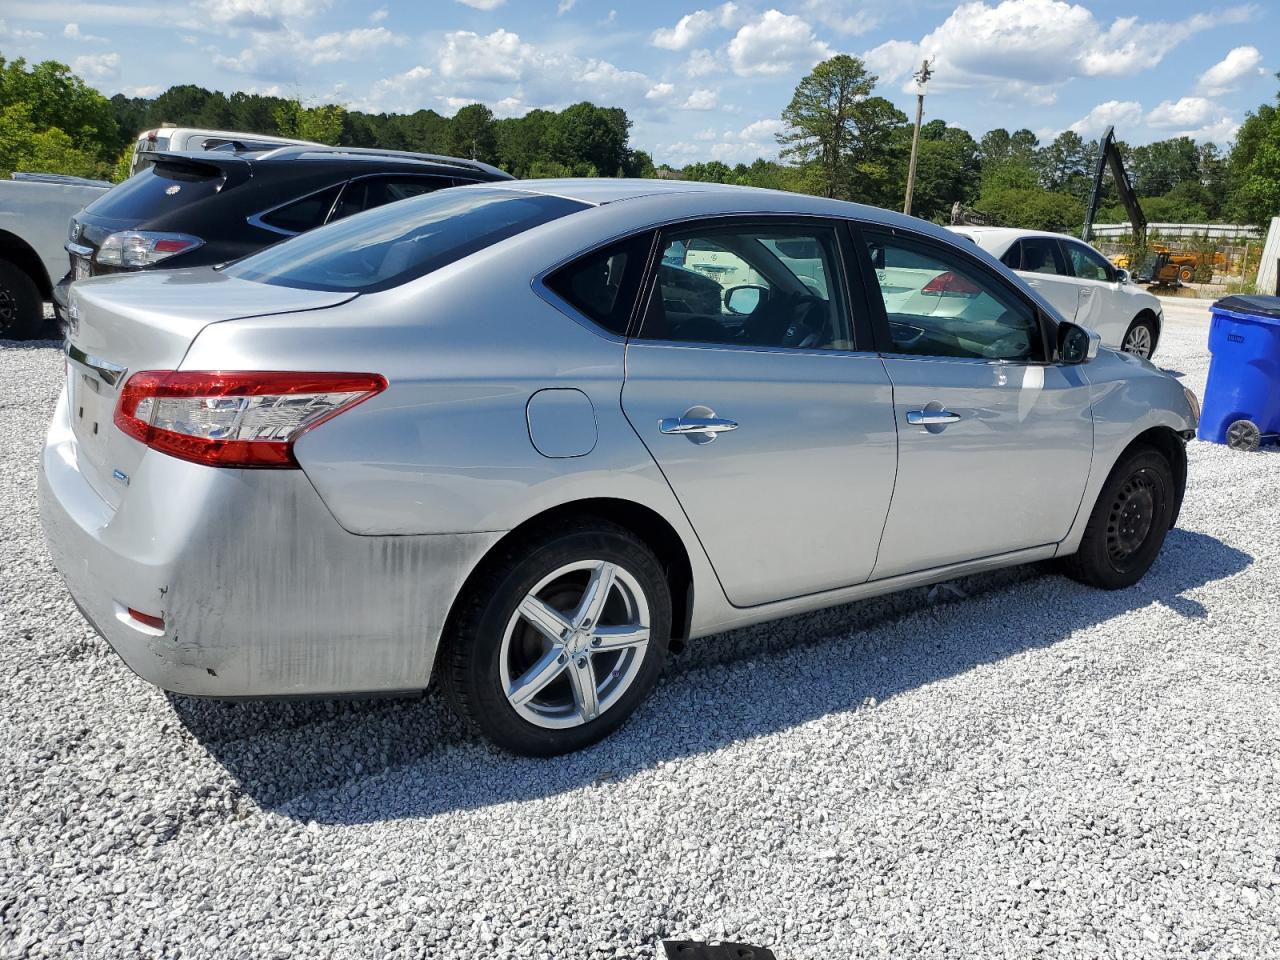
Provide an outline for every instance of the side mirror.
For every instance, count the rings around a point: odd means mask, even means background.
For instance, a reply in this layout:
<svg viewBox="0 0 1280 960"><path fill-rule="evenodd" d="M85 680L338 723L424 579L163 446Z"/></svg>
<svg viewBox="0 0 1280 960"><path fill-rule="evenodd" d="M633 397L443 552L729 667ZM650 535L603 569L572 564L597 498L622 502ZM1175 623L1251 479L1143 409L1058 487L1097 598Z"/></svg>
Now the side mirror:
<svg viewBox="0 0 1280 960"><path fill-rule="evenodd" d="M756 310L766 288L759 285L746 284L729 287L725 290L723 296L724 305L731 313L739 315L749 315Z"/></svg>
<svg viewBox="0 0 1280 960"><path fill-rule="evenodd" d="M1072 365L1085 363L1096 358L1101 340L1096 332L1072 322L1061 322L1058 327L1057 341L1059 362Z"/></svg>
<svg viewBox="0 0 1280 960"><path fill-rule="evenodd" d="M1116 279L1119 284L1127 284L1131 282L1131 274L1126 268L1116 268Z"/></svg>

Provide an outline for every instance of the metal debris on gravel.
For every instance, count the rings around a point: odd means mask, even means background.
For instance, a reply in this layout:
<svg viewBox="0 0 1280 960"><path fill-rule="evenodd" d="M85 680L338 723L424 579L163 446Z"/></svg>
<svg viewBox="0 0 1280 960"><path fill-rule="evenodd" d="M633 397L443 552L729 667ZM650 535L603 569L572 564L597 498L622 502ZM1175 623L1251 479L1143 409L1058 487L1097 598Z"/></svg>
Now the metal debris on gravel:
<svg viewBox="0 0 1280 960"><path fill-rule="evenodd" d="M64 369L55 342L0 347L0 957L366 958L407 957L635 958L655 956L661 938L726 939L769 945L779 958L1280 957L1280 625L1280 456L1193 443L1187 505L1154 570L1139 586L1115 594L1092 591L1035 566L965 581L953 590L920 590L696 642L671 667L653 699L611 740L577 756L535 761L502 756L463 734L436 699L228 704L169 697L134 677L79 617L44 551L34 496L35 457ZM1206 372L1204 324L1167 328L1157 358L1198 392Z"/></svg>

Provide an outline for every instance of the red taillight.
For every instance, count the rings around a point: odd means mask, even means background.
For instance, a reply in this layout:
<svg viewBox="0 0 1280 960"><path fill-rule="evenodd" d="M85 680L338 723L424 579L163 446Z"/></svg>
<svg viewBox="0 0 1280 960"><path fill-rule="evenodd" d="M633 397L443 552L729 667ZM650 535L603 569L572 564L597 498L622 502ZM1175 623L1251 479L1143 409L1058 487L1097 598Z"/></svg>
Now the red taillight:
<svg viewBox="0 0 1280 960"><path fill-rule="evenodd" d="M121 393L113 420L119 429L153 449L184 460L214 466L272 468L297 468L291 447L301 434L387 388L387 380L376 374L335 373L207 371L143 371L130 376Z"/></svg>
<svg viewBox="0 0 1280 960"><path fill-rule="evenodd" d="M982 292L981 288L966 278L951 271L947 271L938 275L922 288L921 293L940 295L977 296Z"/></svg>
<svg viewBox="0 0 1280 960"><path fill-rule="evenodd" d="M156 254L174 254L179 253L199 245L196 241L187 239L159 239L153 242L152 248Z"/></svg>
<svg viewBox="0 0 1280 960"><path fill-rule="evenodd" d="M165 627L164 617L143 613L133 608L127 608L127 612L130 617L138 622L150 627L163 631Z"/></svg>

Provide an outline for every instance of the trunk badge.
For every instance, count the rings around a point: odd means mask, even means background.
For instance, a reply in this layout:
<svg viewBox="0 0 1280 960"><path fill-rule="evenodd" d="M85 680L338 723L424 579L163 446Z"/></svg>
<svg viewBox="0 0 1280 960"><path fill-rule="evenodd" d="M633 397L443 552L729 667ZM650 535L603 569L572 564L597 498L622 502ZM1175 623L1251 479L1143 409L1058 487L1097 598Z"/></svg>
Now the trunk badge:
<svg viewBox="0 0 1280 960"><path fill-rule="evenodd" d="M113 469L112 475L115 480L127 486L130 481L129 475L118 469Z"/></svg>

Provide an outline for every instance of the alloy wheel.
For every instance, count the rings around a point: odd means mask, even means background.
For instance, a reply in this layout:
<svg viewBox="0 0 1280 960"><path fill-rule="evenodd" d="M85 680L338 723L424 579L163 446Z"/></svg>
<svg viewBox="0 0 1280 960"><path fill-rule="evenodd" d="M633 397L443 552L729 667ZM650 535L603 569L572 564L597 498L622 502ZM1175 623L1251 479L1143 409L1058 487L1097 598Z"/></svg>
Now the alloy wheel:
<svg viewBox="0 0 1280 960"><path fill-rule="evenodd" d="M1146 359L1150 357L1152 348L1152 337L1150 329L1144 324L1139 323L1134 325L1126 334L1122 347L1123 351Z"/></svg>
<svg viewBox="0 0 1280 960"><path fill-rule="evenodd" d="M499 653L500 681L509 704L525 720L542 728L561 729L587 724L608 711L638 678L650 639L650 604L636 577L619 564L600 560L586 560L564 565L540 580L521 600L506 627Z"/></svg>

